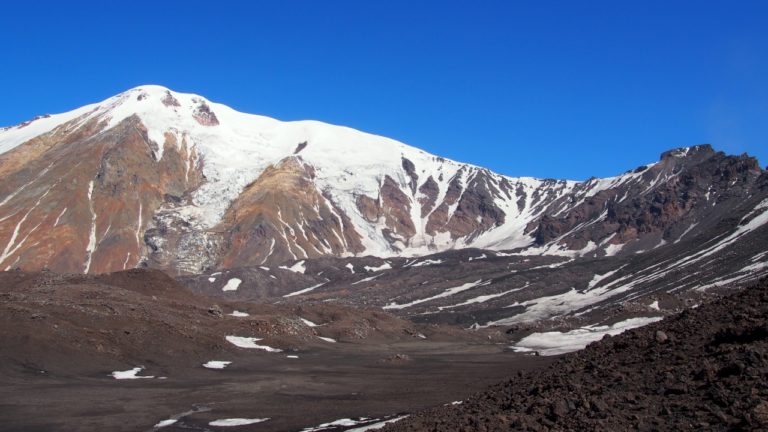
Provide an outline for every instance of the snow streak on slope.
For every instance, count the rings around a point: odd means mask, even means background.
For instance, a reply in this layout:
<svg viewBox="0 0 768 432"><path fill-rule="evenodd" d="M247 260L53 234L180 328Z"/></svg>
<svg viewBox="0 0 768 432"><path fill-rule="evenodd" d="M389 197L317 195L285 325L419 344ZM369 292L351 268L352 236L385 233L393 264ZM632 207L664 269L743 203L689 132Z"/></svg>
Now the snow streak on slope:
<svg viewBox="0 0 768 432"><path fill-rule="evenodd" d="M450 296L473 288L487 285L491 283L491 280L485 281L479 280L477 281L463 284L459 286L447 289L441 293L433 296L403 304L390 303L382 308L384 309L402 309L433 300Z"/></svg>

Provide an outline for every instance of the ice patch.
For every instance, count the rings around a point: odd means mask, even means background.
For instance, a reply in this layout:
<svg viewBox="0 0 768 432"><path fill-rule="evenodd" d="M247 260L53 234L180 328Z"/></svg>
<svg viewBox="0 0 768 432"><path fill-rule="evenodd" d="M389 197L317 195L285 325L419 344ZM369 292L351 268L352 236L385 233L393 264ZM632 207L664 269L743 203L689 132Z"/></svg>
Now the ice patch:
<svg viewBox="0 0 768 432"><path fill-rule="evenodd" d="M254 424L264 422L269 420L269 418L250 418L252 419L244 418L231 418L227 419L222 419L213 421L209 423L209 426L228 427L240 426Z"/></svg>
<svg viewBox="0 0 768 432"><path fill-rule="evenodd" d="M128 379L151 379L155 376L138 376L137 374L143 370L144 370L144 367L136 367L132 369L127 371L115 371L111 373L112 377L119 380Z"/></svg>
<svg viewBox="0 0 768 432"><path fill-rule="evenodd" d="M318 336L318 338L324 341L332 343L336 343L337 341L334 339L326 337Z"/></svg>
<svg viewBox="0 0 768 432"><path fill-rule="evenodd" d="M239 286L242 282L243 281L238 278L231 278L222 289L222 291L233 291L237 290Z"/></svg>
<svg viewBox="0 0 768 432"><path fill-rule="evenodd" d="M203 367L210 369L223 369L227 367L227 366L233 362L229 361L217 361L213 360L208 362L204 364L203 363Z"/></svg>
<svg viewBox="0 0 768 432"><path fill-rule="evenodd" d="M514 349L538 351L542 355L548 356L561 354L576 351L585 348L589 343L600 340L607 334L616 335L628 330L646 325L664 319L661 317L649 317L647 318L633 318L622 321L609 326L588 326L566 332L549 332L533 333L519 341L513 348Z"/></svg>
<svg viewBox="0 0 768 432"><path fill-rule="evenodd" d="M293 359L297 359L300 357L297 355L287 355L286 358Z"/></svg>
<svg viewBox="0 0 768 432"><path fill-rule="evenodd" d="M259 345L254 342L262 340L261 338L249 337L230 336L226 336L226 340L231 343L241 348L254 349L259 349L264 350L270 352L281 352L283 350L263 345Z"/></svg>

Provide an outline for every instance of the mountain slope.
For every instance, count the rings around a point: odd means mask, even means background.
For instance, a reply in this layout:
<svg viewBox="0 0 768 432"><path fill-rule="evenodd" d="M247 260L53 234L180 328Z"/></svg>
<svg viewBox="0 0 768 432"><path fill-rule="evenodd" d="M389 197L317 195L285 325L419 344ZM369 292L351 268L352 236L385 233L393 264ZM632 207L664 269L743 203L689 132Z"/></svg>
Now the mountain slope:
<svg viewBox="0 0 768 432"><path fill-rule="evenodd" d="M69 113L38 119L0 132L0 269L17 267L75 272L105 272L145 265L176 273L199 273L212 268L279 264L288 260L350 255L413 256L466 247L572 256L603 256L648 250L715 224L744 198L760 193L757 185L764 174L753 158L725 156L705 145L668 152L659 161L612 178L580 182L506 177L479 167L447 160L395 141L346 128L312 121L286 122L238 112L195 95L176 93L159 86L143 86Z"/></svg>

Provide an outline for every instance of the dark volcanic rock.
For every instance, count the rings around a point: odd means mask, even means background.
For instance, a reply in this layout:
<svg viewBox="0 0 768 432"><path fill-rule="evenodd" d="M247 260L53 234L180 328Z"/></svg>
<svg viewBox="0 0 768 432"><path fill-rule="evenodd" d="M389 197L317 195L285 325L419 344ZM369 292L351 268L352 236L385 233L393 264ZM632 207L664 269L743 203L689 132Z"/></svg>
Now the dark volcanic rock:
<svg viewBox="0 0 768 432"><path fill-rule="evenodd" d="M739 293L687 311L658 323L593 343L582 351L566 355L547 370L518 375L456 406L436 408L413 416L382 429L386 431L508 431L600 430L605 431L634 430L674 431L685 430L766 430L768 420L768 278Z"/></svg>

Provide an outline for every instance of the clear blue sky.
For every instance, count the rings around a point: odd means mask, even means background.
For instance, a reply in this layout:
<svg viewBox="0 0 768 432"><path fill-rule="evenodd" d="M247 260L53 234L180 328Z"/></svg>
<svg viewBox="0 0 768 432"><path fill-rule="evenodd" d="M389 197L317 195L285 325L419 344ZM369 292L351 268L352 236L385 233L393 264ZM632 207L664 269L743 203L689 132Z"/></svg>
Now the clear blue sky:
<svg viewBox="0 0 768 432"><path fill-rule="evenodd" d="M60 112L103 99L140 84L161 84L178 91L197 93L242 111L272 116L283 120L315 119L388 136L446 157L485 166L504 174L581 179L615 174L653 160L665 149L708 142L728 153L748 152L768 164L768 1L410 1L157 1L95 2L6 2L0 14L0 125L13 125L38 114Z"/></svg>

